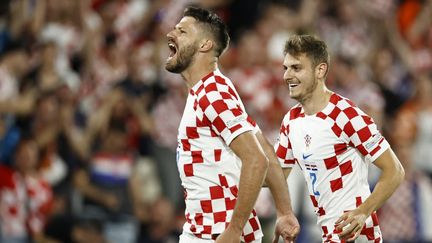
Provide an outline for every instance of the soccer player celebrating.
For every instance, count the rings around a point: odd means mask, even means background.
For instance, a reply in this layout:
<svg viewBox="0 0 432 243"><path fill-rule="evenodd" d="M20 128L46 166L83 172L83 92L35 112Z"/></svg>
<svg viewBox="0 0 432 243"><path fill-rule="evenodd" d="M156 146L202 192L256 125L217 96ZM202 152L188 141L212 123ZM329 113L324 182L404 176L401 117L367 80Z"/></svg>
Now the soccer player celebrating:
<svg viewBox="0 0 432 243"><path fill-rule="evenodd" d="M311 199L318 217L317 222L321 226L323 234L323 242L341 242L352 241L358 238L370 242L382 242L377 216L375 212L392 194L404 178L404 170L385 138L380 134L374 120L353 104L350 100L331 91L326 88L325 81L329 66L329 56L326 45L323 41L308 35L294 35L287 40L284 50L285 55L283 65L285 70L283 80L288 85L290 97L300 102L285 115L281 126L279 139L275 146L276 153L283 168L285 176L288 176L295 163L299 165L307 183ZM371 162L383 171L372 193L370 191L367 179L368 167Z"/></svg>
<svg viewBox="0 0 432 243"><path fill-rule="evenodd" d="M182 19L167 35L170 54L166 62L166 69L171 72L180 73L189 88L185 109L178 131L177 163L183 187L185 188L186 220L179 243L210 242L261 242L262 234L261 227L253 207L264 180L272 192L276 205L278 216L276 227L275 238L283 237L286 242L293 242L300 229L296 218L292 212L288 190L282 170L277 161L273 148L263 136L255 122L248 116L238 94L230 80L221 73L217 66L218 58L227 47L229 38L226 28L218 16L206 10L197 8L187 8Z"/></svg>

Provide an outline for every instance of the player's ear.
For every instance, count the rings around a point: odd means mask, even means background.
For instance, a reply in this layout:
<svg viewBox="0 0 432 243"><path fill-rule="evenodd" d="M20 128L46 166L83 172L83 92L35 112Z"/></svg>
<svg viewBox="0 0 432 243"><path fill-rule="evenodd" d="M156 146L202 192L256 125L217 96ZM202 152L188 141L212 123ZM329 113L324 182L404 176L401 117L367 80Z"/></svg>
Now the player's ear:
<svg viewBox="0 0 432 243"><path fill-rule="evenodd" d="M199 48L201 52L207 52L213 49L213 48L215 44L211 39L204 39L200 44Z"/></svg>
<svg viewBox="0 0 432 243"><path fill-rule="evenodd" d="M328 67L329 66L325 63L321 63L317 65L315 69L316 74L317 78L321 78L320 79L324 78L327 73Z"/></svg>

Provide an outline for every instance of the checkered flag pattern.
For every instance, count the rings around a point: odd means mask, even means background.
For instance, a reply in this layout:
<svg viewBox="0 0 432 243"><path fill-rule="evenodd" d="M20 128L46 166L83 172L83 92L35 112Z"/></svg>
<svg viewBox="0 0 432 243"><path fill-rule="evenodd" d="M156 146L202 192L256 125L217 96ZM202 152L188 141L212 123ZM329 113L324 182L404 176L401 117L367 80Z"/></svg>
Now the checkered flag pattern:
<svg viewBox="0 0 432 243"><path fill-rule="evenodd" d="M367 115L349 100L337 94L333 94L327 106L321 111L312 115L306 115L301 105L296 105L287 113L282 122L278 141L275 145L276 154L282 167L290 168L297 163L305 177L318 220L318 224L323 228L323 241L328 242L339 242L334 230L334 223L344 211L352 210L359 206L362 199L366 199L370 194L369 186L367 182L368 165L389 148L389 144L380 133L372 118ZM373 213L362 232L370 242L380 242L381 236L376 215Z"/></svg>
<svg viewBox="0 0 432 243"><path fill-rule="evenodd" d="M179 128L177 156L177 161L182 184L185 189L186 213L186 223L183 227L184 231L203 239L215 239L228 225L232 216L237 198L241 162L237 156L230 150L229 145L240 134L258 129L255 122L248 116L242 103L231 81L216 70L205 77L192 87L189 93L185 109ZM252 211L250 217L243 230L242 240L249 243L262 237L261 227L255 211Z"/></svg>

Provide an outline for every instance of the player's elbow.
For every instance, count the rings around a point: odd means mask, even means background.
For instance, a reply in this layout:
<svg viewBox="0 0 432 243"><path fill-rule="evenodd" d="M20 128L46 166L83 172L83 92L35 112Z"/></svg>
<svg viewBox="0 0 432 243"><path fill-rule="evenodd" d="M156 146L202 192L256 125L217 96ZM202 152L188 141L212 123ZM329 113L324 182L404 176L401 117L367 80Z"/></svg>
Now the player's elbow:
<svg viewBox="0 0 432 243"><path fill-rule="evenodd" d="M400 164L398 164L398 166L396 168L395 178L397 182L398 187L399 186L405 178L405 171L402 165Z"/></svg>
<svg viewBox="0 0 432 243"><path fill-rule="evenodd" d="M397 187L401 184L405 177L405 171L403 167L400 163L396 163L392 171L391 170L391 175L389 175L392 179L392 183L393 183L395 187Z"/></svg>

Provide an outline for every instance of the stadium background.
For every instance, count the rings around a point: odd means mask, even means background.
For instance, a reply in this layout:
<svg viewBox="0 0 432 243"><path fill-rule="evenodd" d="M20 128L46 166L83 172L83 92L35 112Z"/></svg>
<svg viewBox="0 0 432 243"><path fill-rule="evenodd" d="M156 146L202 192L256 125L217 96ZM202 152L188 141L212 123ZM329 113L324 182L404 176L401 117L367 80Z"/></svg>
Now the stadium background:
<svg viewBox="0 0 432 243"><path fill-rule="evenodd" d="M407 172L406 180L379 212L382 231L386 242L432 242L432 38L432 0L196 0L1 0L0 5L0 160L2 165L15 170L14 159L16 144L29 137L37 142L39 153L37 167L33 168L34 173L48 181L53 193L48 210L41 212L41 222L47 226L40 228L41 242L175 242L183 222L183 194L177 174L175 155L177 127L184 107L186 87L180 77L164 71L164 63L168 53L166 34L179 19L186 4L194 3L217 12L229 26L232 39L230 47L220 60L220 69L233 80L250 115L255 119L270 141L275 141L283 115L293 104L282 81L282 51L284 42L291 33L315 34L325 40L331 52L331 64L327 84L333 90L349 98L374 118L400 158ZM298 242L320 242L320 236L302 178L295 172L290 179L291 197L302 227ZM268 191L263 189L256 206L267 234L264 242L270 242L275 214ZM15 222L16 212L4 205L4 188L0 186L0 224L3 228ZM377 179L378 172L372 168L370 178L372 186ZM28 207L26 200L16 204L18 209Z"/></svg>

